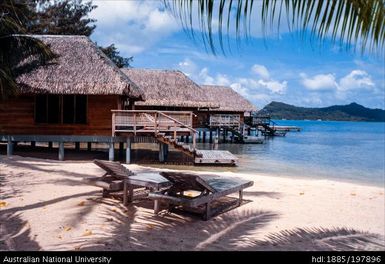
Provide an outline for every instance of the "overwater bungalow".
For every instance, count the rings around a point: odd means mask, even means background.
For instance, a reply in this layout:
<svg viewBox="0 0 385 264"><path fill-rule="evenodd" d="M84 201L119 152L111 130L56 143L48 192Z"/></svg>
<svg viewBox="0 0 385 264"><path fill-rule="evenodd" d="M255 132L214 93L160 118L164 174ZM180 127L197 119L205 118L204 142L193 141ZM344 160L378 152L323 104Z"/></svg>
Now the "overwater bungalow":
<svg viewBox="0 0 385 264"><path fill-rule="evenodd" d="M211 102L202 103L193 96L203 89L187 78L182 78L182 73L174 73L175 78L168 80L170 84L182 80L182 84L186 86L183 93L190 95L183 101L180 93L165 93L163 97L170 95L171 100L184 102L180 104L174 104L175 109L185 111L159 111L167 108L147 110L134 110L136 101L142 101L146 99L145 94L138 85L119 69L94 43L84 36L34 36L50 46L52 51L59 56L48 65L36 67L27 73L18 76L16 80L19 86L19 95L0 102L0 141L7 142L7 154L12 155L15 144L19 142L31 142L32 147L37 142L48 142L49 146L54 142L59 144L59 160L64 160L64 143L74 143L77 150L82 142L86 143L90 150L92 142L109 144L109 159L114 160L114 145L119 142L119 147L121 151L126 142L126 162L131 163L131 142L135 142L138 137L146 137L159 144L159 160L164 161L167 156L168 145L172 145L178 150L192 157L195 162L204 163L222 163L223 159L219 159L217 155L209 159L205 158L209 154L198 150L195 146L195 131L192 126L194 116L191 109L201 107L211 107ZM193 139L193 145L183 144L176 139L181 135L190 135ZM224 163L235 164L236 158L229 153L228 158ZM35 60L29 57L22 66L27 66ZM179 88L169 90L184 90L175 85L171 88ZM189 89L196 89L189 93Z"/></svg>
<svg viewBox="0 0 385 264"><path fill-rule="evenodd" d="M156 133L156 140L162 143L160 146L160 154L163 150L168 151L168 146L171 146L194 158L195 164L235 164L237 158L227 151L220 151L198 150L196 147L197 128L202 126L206 120L202 118L200 110L218 108L219 104L208 97L205 90L180 71L172 70L136 69L121 69L129 78L137 84L144 93L146 100L141 102L136 101L134 105L129 107L136 110L122 111L118 111L114 113L120 125L116 127L115 133L122 135L133 133L137 135L143 135ZM161 154L160 161L165 158ZM134 126L127 124L135 124Z"/></svg>
<svg viewBox="0 0 385 264"><path fill-rule="evenodd" d="M0 102L0 140L8 142L8 154L12 153L14 143L19 141L36 142L59 142L59 159L64 159L64 142L101 142L111 143L120 140L111 137L112 126L111 117L111 109L121 109L126 101L145 100L143 92L88 38L84 36L66 36L38 35L34 36L49 45L51 49L58 57L47 65L33 68L33 70L18 76L16 80L19 86L19 95ZM34 61L32 57L24 61L24 66Z"/></svg>
<svg viewBox="0 0 385 264"><path fill-rule="evenodd" d="M250 117L251 113L257 111L257 108L249 101L230 87L211 85L202 85L201 87L204 89L207 96L210 100L219 102L220 106L218 108L206 109L200 111L200 115L203 116L206 121L206 126L209 130L211 135L212 131L216 131L217 135L222 131L223 138L225 138L228 131L239 137L243 137L246 133L247 125L245 125L245 116Z"/></svg>
<svg viewBox="0 0 385 264"><path fill-rule="evenodd" d="M203 125L206 121L202 115L200 115L202 109L203 110L214 109L219 107L219 103L211 98L208 97L206 90L197 84L180 71L176 70L137 69L130 68L130 69L125 68L121 70L132 80L136 83L145 94L146 100L144 101L135 101L134 109L139 110L179 111L177 112L189 111L194 113L193 117L192 126L193 128L197 128Z"/></svg>

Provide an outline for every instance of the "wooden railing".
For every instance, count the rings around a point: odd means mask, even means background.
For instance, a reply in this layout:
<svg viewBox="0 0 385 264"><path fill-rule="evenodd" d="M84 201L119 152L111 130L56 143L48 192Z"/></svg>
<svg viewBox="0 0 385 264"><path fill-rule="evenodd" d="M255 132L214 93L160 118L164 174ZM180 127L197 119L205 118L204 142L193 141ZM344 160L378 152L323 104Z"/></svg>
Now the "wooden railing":
<svg viewBox="0 0 385 264"><path fill-rule="evenodd" d="M240 115L238 114L211 114L210 117L210 126L213 127L221 127L225 126L234 127L239 127L241 123L240 120Z"/></svg>
<svg viewBox="0 0 385 264"><path fill-rule="evenodd" d="M160 133L171 134L175 140L177 135L188 133L192 136L193 142L193 146L195 149L196 141L196 130L192 128L193 120L193 113L188 111L167 111L145 110L112 110L112 133L113 137L117 132L133 133L134 135L146 133L154 133L155 136Z"/></svg>

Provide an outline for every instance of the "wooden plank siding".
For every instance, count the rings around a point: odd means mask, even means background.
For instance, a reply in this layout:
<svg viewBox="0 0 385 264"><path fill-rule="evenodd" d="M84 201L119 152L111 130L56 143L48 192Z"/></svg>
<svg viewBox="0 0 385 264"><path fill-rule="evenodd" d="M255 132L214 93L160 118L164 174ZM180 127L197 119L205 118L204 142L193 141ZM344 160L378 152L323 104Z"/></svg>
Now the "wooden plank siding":
<svg viewBox="0 0 385 264"><path fill-rule="evenodd" d="M0 101L0 134L7 135L7 134L14 135L103 135L110 136L112 131L111 118L111 109L119 109L121 98L117 95L88 95L87 112L87 124L41 124L35 123L34 114L35 109L34 102L34 96L21 96L3 101Z"/></svg>

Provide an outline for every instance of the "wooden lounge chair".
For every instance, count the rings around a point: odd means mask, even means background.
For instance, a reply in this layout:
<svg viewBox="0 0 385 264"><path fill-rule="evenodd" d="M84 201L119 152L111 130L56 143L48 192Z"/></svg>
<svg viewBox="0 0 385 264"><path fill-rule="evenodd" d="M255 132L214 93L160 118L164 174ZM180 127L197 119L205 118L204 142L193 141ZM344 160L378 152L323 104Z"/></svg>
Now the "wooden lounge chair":
<svg viewBox="0 0 385 264"><path fill-rule="evenodd" d="M99 160L94 160L94 163L105 171L104 175L100 177L96 177L86 178L83 181L89 184L103 188L103 197L107 197L111 192L115 192L122 191L124 187L124 180L131 176L136 175L128 169L118 162L107 161Z"/></svg>
<svg viewBox="0 0 385 264"><path fill-rule="evenodd" d="M107 197L110 193L123 191L123 203L126 205L136 199L147 197L151 190L158 190L167 188L172 184L157 173L141 173L137 175L118 162L98 160L94 160L94 163L105 171L104 176L83 179L86 183L103 188L103 197ZM155 212L157 212L158 204L155 200L154 207Z"/></svg>
<svg viewBox="0 0 385 264"><path fill-rule="evenodd" d="M224 177L201 177L197 175L174 172L161 172L160 175L161 175L172 183L172 186L168 189L158 192L149 192L149 198L156 200L164 201L168 202L169 208L171 210L179 209L201 214L204 220L208 220L213 216L241 205L243 196L243 189L244 189L253 185L253 181L249 181L236 178ZM237 192L240 194L238 199L228 197L226 195ZM195 196L189 195L193 191L199 194Z"/></svg>

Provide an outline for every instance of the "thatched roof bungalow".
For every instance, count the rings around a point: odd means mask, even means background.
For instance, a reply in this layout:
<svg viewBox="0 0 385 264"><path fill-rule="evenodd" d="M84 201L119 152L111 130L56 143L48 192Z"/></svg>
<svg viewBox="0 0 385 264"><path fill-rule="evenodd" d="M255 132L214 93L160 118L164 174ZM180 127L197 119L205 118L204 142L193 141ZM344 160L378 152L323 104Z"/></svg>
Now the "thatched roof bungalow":
<svg viewBox="0 0 385 264"><path fill-rule="evenodd" d="M250 112L257 111L257 108L249 101L230 87L221 86L215 85L202 85L201 87L204 89L207 96L210 100L215 101L220 103L220 107L215 109L210 109L210 111L205 111L206 115L207 123L211 126L221 126L222 122L226 127L226 122L233 123L235 119L237 121L233 124L238 123L242 124L244 121L244 116L250 114Z"/></svg>
<svg viewBox="0 0 385 264"><path fill-rule="evenodd" d="M219 112L250 112L257 111L257 108L249 101L237 92L230 87L214 85L200 85L205 90L206 94L211 100L219 102L220 106L219 108L213 109L210 111Z"/></svg>
<svg viewBox="0 0 385 264"><path fill-rule="evenodd" d="M49 45L51 49L58 57L47 65L38 67L17 77L16 81L20 87L19 96L0 102L0 134L61 135L111 135L111 109L122 109L124 101L130 101L145 100L144 95L140 88L124 74L120 70L90 39L84 36L70 36L32 35ZM32 62L34 58L28 58L22 63L26 65Z"/></svg>
<svg viewBox="0 0 385 264"><path fill-rule="evenodd" d="M174 70L137 69L122 69L122 71L142 89L147 100L135 103L137 109L147 109L151 108L156 109L178 110L183 109L214 108L219 107L218 103L211 101L207 96L205 90L180 71Z"/></svg>

